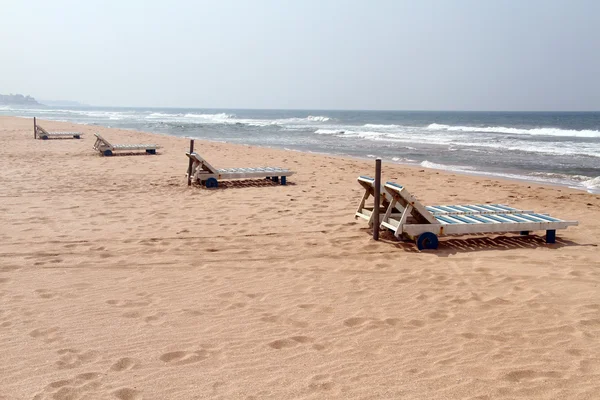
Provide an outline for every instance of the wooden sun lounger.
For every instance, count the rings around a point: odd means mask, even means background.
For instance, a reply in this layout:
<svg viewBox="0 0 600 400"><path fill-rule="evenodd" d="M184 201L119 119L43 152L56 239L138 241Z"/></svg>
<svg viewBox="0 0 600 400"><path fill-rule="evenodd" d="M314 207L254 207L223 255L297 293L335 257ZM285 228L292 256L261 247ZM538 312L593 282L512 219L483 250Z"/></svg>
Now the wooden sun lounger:
<svg viewBox="0 0 600 400"><path fill-rule="evenodd" d="M79 132L70 132L58 131L50 132L45 129L36 123L36 119L34 117L34 137L38 139L47 140L53 138L69 138L80 139L83 134Z"/></svg>
<svg viewBox="0 0 600 400"><path fill-rule="evenodd" d="M531 231L546 230L546 243L555 243L556 230L578 225L578 221L567 221L552 217L548 215L529 211L501 213L477 214L435 214L431 212L424 206L404 187L395 183L387 182L384 186L391 197L380 226L391 230L397 238L402 236L415 240L419 250L428 249L436 249L438 245L438 236L449 235L459 235L504 232L519 232L523 235L527 235ZM403 210L399 217L393 214L399 204Z"/></svg>
<svg viewBox="0 0 600 400"><path fill-rule="evenodd" d="M434 215L450 215L454 214L459 215L480 214L517 213L532 212L519 209L501 204L471 204L469 205L448 205L426 206L425 209ZM363 176L359 176L358 181L365 190L364 195L356 212L355 217L364 219L368 221L370 228L373 224L373 206L365 205L369 197L374 197L374 188L375 182L374 178ZM381 185L380 192L380 222L388 208L389 204L393 198L392 194L386 189L385 185ZM391 217L399 217L404 210L404 208L400 203L396 202L392 211Z"/></svg>
<svg viewBox="0 0 600 400"><path fill-rule="evenodd" d="M293 175L295 172L290 170L278 167L237 168L217 169L211 165L197 153L191 153L187 152L186 154L192 161L192 170L191 174L194 182L204 185L208 188L213 188L218 187L218 181L222 179L236 179L259 178L265 178L270 179L274 182L280 181L282 185L286 185L286 177Z"/></svg>
<svg viewBox="0 0 600 400"><path fill-rule="evenodd" d="M156 149L160 148L160 146L155 144L126 144L114 145L110 143L99 134L95 133L96 141L93 148L98 151L105 156L112 156L114 152L119 151L124 151L128 152L145 150L146 153L151 154L156 154Z"/></svg>

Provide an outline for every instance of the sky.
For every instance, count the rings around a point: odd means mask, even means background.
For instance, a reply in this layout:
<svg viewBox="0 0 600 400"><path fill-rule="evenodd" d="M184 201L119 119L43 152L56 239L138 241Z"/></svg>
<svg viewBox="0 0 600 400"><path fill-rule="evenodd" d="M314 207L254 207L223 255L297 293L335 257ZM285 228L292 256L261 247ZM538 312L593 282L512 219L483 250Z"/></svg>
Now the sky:
<svg viewBox="0 0 600 400"><path fill-rule="evenodd" d="M26 93L40 99L71 100L101 106L310 109L439 110L600 111L600 0L337 0L82 0L0 0L0 93Z"/></svg>

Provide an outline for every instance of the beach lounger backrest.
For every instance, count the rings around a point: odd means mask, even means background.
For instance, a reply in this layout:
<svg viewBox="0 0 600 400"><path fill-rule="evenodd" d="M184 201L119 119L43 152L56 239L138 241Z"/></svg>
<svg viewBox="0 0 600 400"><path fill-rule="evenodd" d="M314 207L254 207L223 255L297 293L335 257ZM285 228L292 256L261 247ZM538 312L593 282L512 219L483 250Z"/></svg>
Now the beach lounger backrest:
<svg viewBox="0 0 600 400"><path fill-rule="evenodd" d="M368 192L370 196L374 196L374 190L375 182L374 178L366 176L359 176L358 181L361 186ZM381 202L387 204L391 201L392 197L390 193L385 189L384 185L381 185L380 192L380 196Z"/></svg>
<svg viewBox="0 0 600 400"><path fill-rule="evenodd" d="M368 199L375 196L375 181L373 178L366 176L359 176L358 179L359 184L365 189L363 196L355 213L355 217L359 217L367 220L371 228L373 223L374 213L373 213L375 205L371 206L366 204ZM390 208L397 205L396 210L402 212L403 209L399 207L399 204L393 201L392 195L387 191L383 185L380 185L380 202L379 207L383 207L383 209L388 210L390 215L394 214ZM380 218L384 215L380 214Z"/></svg>
<svg viewBox="0 0 600 400"><path fill-rule="evenodd" d="M101 142L105 145L111 148L113 148L115 147L111 144L105 139L100 135L97 133L93 134L97 137L97 141Z"/></svg>
<svg viewBox="0 0 600 400"><path fill-rule="evenodd" d="M432 213L427 210L425 206L404 187L401 185L391 182L385 182L385 188L396 202L404 209L408 206L412 206L411 213L412 217L416 219L420 223L440 224L439 223Z"/></svg>
<svg viewBox="0 0 600 400"><path fill-rule="evenodd" d="M206 171L212 174L219 174L219 171L211 165L197 153L193 152L195 153L186 153L186 155L196 162L198 162L200 167Z"/></svg>
<svg viewBox="0 0 600 400"><path fill-rule="evenodd" d="M49 133L42 127L40 125L36 125L36 127L41 133L45 135L49 135Z"/></svg>

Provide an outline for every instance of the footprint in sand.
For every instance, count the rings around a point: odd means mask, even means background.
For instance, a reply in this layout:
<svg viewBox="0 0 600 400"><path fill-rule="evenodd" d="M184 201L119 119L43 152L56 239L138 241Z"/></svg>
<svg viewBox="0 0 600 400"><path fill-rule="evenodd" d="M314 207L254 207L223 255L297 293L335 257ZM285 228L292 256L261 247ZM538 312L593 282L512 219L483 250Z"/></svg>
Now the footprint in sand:
<svg viewBox="0 0 600 400"><path fill-rule="evenodd" d="M196 317L204 315L204 312L200 310L196 309L182 309L181 312L187 315Z"/></svg>
<svg viewBox="0 0 600 400"><path fill-rule="evenodd" d="M597 318L593 319L583 319L579 321L579 323L581 326L588 327L597 328L595 327L600 327L600 318Z"/></svg>
<svg viewBox="0 0 600 400"><path fill-rule="evenodd" d="M139 367L140 363L140 361L134 358L125 357L120 359L116 362L110 367L110 370L118 372L130 370Z"/></svg>
<svg viewBox="0 0 600 400"><path fill-rule="evenodd" d="M425 322L421 320L410 320L408 323L410 328L414 328L415 327L419 328L425 326Z"/></svg>
<svg viewBox="0 0 600 400"><path fill-rule="evenodd" d="M150 305L150 302L143 300L107 300L106 302L107 304L121 308L144 307Z"/></svg>
<svg viewBox="0 0 600 400"><path fill-rule="evenodd" d="M292 337L283 339L279 339L268 343L268 346L274 349L279 350L290 348L294 347L301 344L306 344L313 343L314 339L310 337L306 336L294 336ZM325 349L325 346L321 344L313 344L312 348L319 351Z"/></svg>
<svg viewBox="0 0 600 400"><path fill-rule="evenodd" d="M263 314L263 316L259 319L264 322L275 323L279 321L280 319L280 317L275 315L269 314Z"/></svg>
<svg viewBox="0 0 600 400"><path fill-rule="evenodd" d="M159 312L152 315L146 317L144 320L146 323L156 325L160 324L161 320L163 319L166 314L167 313L161 312Z"/></svg>
<svg viewBox="0 0 600 400"><path fill-rule="evenodd" d="M246 307L247 305L247 303L243 302L235 302L226 307L227 310L232 310Z"/></svg>
<svg viewBox="0 0 600 400"><path fill-rule="evenodd" d="M187 351L176 351L165 353L160 356L160 360L170 365L182 365L194 363L202 361L208 358L211 354L205 349L201 349L193 352Z"/></svg>
<svg viewBox="0 0 600 400"><path fill-rule="evenodd" d="M113 392L112 393L115 398L122 400L137 400L142 398L142 395L140 391L131 388L125 387L126 388L121 388Z"/></svg>
<svg viewBox="0 0 600 400"><path fill-rule="evenodd" d="M278 339L280 340L276 340L269 343L268 344L271 348L279 350L281 349L294 347L299 343L291 339Z"/></svg>
<svg viewBox="0 0 600 400"><path fill-rule="evenodd" d="M443 310L438 310L428 314L428 316L430 319L437 320L444 320L448 318L448 314Z"/></svg>
<svg viewBox="0 0 600 400"><path fill-rule="evenodd" d="M352 317L354 318L349 318L344 321L344 325L348 326L349 327L356 327L361 325L365 323L367 320L366 318L356 317Z"/></svg>
<svg viewBox="0 0 600 400"><path fill-rule="evenodd" d="M561 372L555 371L544 371L540 372L532 370L516 370L505 374L503 378L511 382L518 382L536 380L541 378L543 379L552 378L559 379L563 376Z"/></svg>
<svg viewBox="0 0 600 400"><path fill-rule="evenodd" d="M324 306L316 304L310 303L306 304L298 304L297 307L302 309L305 310L312 310L319 313L332 313L334 310L334 308L330 306Z"/></svg>
<svg viewBox="0 0 600 400"><path fill-rule="evenodd" d="M122 314L121 315L122 317L129 318L139 318L143 316L144 314L143 312L139 311L130 311Z"/></svg>
<svg viewBox="0 0 600 400"><path fill-rule="evenodd" d="M98 357L98 352L94 351L81 351L73 349L62 349L56 352L60 355L59 361L55 362L59 369L70 369L75 368L88 363L95 361Z"/></svg>
<svg viewBox="0 0 600 400"><path fill-rule="evenodd" d="M300 328L305 328L309 326L308 322L304 321L300 321L289 318L285 318L280 316L267 313L264 313L260 319L261 321L271 323L281 323L292 326Z"/></svg>
<svg viewBox="0 0 600 400"><path fill-rule="evenodd" d="M32 400L42 400L51 399L55 400L80 399L88 398L89 394L98 391L102 386L100 381L103 376L103 374L96 372L89 372L85 373L79 374L72 378L54 381L48 384L44 389L43 393L39 393L34 396Z"/></svg>
<svg viewBox="0 0 600 400"><path fill-rule="evenodd" d="M39 338L43 340L47 343L52 343L59 340L62 340L62 338L59 327L52 327L47 329L39 328L34 330L29 333L30 336L34 338Z"/></svg>
<svg viewBox="0 0 600 400"><path fill-rule="evenodd" d="M335 385L330 376L325 374L321 375L316 375L312 377L308 387L310 391L315 392L330 391L334 389Z"/></svg>

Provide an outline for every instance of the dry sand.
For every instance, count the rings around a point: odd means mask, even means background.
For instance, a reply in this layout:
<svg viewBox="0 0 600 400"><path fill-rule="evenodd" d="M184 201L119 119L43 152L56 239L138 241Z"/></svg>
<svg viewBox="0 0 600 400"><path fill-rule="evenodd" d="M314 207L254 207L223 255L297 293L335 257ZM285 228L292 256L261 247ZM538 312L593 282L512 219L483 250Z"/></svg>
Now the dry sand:
<svg viewBox="0 0 600 400"><path fill-rule="evenodd" d="M352 217L362 193L355 177L372 172L373 162L238 145L196 141L197 150L218 167L285 165L297 171L286 187L266 182L227 184L216 190L185 186L187 140L173 137L40 120L47 129L80 130L86 133L82 140L33 140L32 120L1 117L0 132L0 399L310 399L333 398L430 399L600 399L600 199L581 191L451 174L384 163L384 178L404 183L427 204L495 201L580 221L580 226L559 232L556 245L545 245L543 236L521 237L514 235L442 239L438 251L417 252L414 244L390 240L372 241L365 223ZM154 142L164 146L159 155L101 157L92 150L94 131L117 143Z"/></svg>

